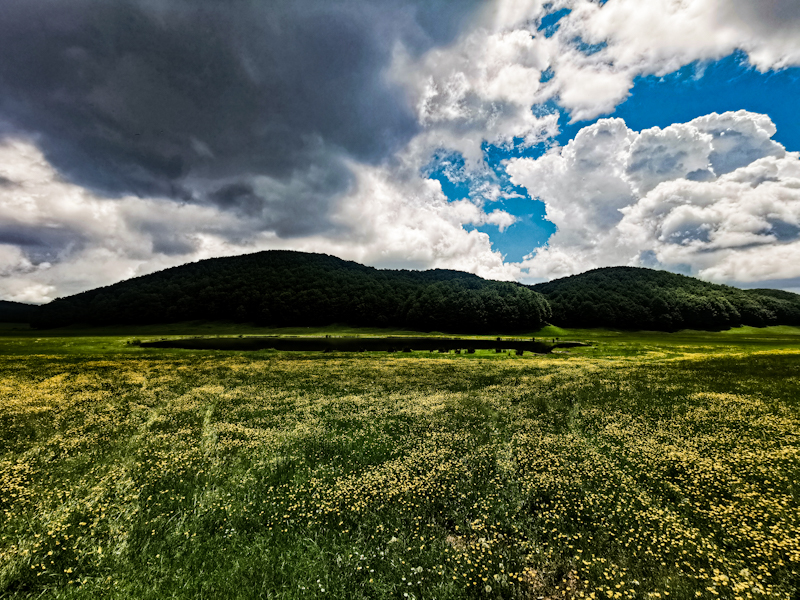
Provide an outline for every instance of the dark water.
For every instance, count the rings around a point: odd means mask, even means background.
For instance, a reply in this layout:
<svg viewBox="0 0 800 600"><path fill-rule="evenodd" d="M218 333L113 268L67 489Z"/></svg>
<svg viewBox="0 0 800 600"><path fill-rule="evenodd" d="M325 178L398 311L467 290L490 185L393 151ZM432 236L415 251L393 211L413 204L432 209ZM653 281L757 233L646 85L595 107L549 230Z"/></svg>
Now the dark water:
<svg viewBox="0 0 800 600"><path fill-rule="evenodd" d="M585 344L574 342L547 343L530 339L501 338L493 339L472 339L417 337L387 337L383 338L341 337L266 337L218 338L192 338L163 340L140 343L145 347L221 350L253 350L272 349L286 351L353 352L368 351L379 351L398 352L415 350L448 352L454 350L468 353L479 349L512 350L518 352L548 353L557 347L571 347Z"/></svg>

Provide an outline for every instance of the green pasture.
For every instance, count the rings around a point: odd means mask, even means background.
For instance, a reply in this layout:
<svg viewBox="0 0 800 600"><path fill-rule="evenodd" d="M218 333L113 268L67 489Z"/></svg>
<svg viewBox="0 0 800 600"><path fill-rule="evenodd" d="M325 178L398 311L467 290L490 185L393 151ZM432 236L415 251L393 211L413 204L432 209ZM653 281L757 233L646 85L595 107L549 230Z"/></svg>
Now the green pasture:
<svg viewBox="0 0 800 600"><path fill-rule="evenodd" d="M526 335L591 343L550 355L386 353L211 352L143 349L129 341L189 335L417 335L409 332L341 328L272 330L235 325L194 323L159 327L38 331L7 325L0 334L0 598L246 598L553 599L798 599L800 589L800 329L785 327L673 333L546 329Z"/></svg>
<svg viewBox="0 0 800 600"><path fill-rule="evenodd" d="M16 355L37 354L128 353L155 352L129 345L133 340L166 339L193 336L257 336L274 335L297 336L331 335L348 336L418 336L423 335L472 338L517 337L550 340L581 341L591 344L591 348L571 349L560 354L583 355L596 357L637 356L705 352L714 350L747 352L761 350L800 347L800 327L778 326L760 328L740 327L717 332L686 330L673 333L598 329L566 329L549 325L538 331L513 334L502 333L474 336L447 333L375 328L356 328L338 325L316 328L299 327L289 328L268 328L236 323L189 322L167 325L98 327L68 327L56 329L36 330L20 324L0 324L0 354ZM483 352L487 356L494 352Z"/></svg>

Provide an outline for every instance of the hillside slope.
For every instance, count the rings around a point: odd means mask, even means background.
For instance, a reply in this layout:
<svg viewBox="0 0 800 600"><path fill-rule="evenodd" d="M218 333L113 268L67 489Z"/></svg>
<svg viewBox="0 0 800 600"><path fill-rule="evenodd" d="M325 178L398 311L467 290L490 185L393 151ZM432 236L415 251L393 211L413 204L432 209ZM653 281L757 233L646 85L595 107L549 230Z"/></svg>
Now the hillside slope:
<svg viewBox="0 0 800 600"><path fill-rule="evenodd" d="M694 278L662 271L631 267L609 267L530 286L548 299L553 313L552 323L566 327L602 327L672 331L685 328L700 329L722 329L742 325L761 326L781 324L786 325L800 325L800 295L778 290L743 290L727 286L708 283Z"/></svg>
<svg viewBox="0 0 800 600"><path fill-rule="evenodd" d="M268 251L242 256L211 259L180 266L53 301L39 309L34 325L41 328L80 323L93 325L161 323L203 319L245 321L277 326L317 326L340 323L356 326L401 327L426 330L484 332L529 331L541 327L550 316L549 306L542 296L520 284L485 280L464 272L444 270L416 271L376 269L327 255L285 251Z"/></svg>
<svg viewBox="0 0 800 600"><path fill-rule="evenodd" d="M34 305L10 301L0 300L0 323L27 323L31 321L38 307Z"/></svg>

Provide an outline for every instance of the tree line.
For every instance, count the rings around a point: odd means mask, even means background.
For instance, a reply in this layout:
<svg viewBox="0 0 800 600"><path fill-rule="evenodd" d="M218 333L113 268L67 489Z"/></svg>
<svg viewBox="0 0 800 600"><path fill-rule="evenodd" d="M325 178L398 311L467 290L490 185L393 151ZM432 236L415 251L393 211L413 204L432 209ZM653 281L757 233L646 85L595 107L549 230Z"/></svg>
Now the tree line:
<svg viewBox="0 0 800 600"><path fill-rule="evenodd" d="M34 305L10 301L0 300L0 322L5 323L28 323L33 319L38 307Z"/></svg>
<svg viewBox="0 0 800 600"><path fill-rule="evenodd" d="M365 327L388 327L459 332L504 332L537 330L550 318L549 304L540 294L520 284L485 280L464 272L445 270L414 271L402 270L381 270L326 255L286 251L267 251L243 256L203 260L56 300L39 308L33 322L36 327L47 328L79 323L88 325L149 324L196 320L237 321L267 326L321 326L336 323Z"/></svg>
<svg viewBox="0 0 800 600"><path fill-rule="evenodd" d="M548 298L552 311L551 323L565 327L602 327L624 329L673 331L681 329L697 329L714 330L746 325L758 327L777 324L800 325L800 295L778 290L743 290L728 286L708 283L694 278L662 271L631 267L608 267L589 271L581 274L530 286Z"/></svg>
<svg viewBox="0 0 800 600"><path fill-rule="evenodd" d="M632 267L607 267L533 286L487 280L464 272L437 269L428 271L382 270L326 255L286 251L268 251L247 255L199 261L56 300L39 308L7 302L8 320L29 320L34 327L49 328L74 324L97 325L138 325L198 320L247 322L265 326L322 326L336 323L359 327L403 328L424 331L489 333L535 331L548 322L565 327L589 328L594 327L672 331L686 328L713 330L745 325L760 326L779 324L800 325L800 295L778 290L743 290L668 272Z"/></svg>

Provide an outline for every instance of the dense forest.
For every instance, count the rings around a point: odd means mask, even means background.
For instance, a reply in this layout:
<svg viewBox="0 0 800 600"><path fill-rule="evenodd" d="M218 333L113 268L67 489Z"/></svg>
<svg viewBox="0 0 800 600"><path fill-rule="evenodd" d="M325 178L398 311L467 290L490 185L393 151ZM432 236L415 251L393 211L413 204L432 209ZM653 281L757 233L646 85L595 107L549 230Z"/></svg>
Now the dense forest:
<svg viewBox="0 0 800 600"><path fill-rule="evenodd" d="M37 309L36 305L31 305L23 303L0 300L0 322L5 323L28 323L32 320Z"/></svg>
<svg viewBox="0 0 800 600"><path fill-rule="evenodd" d="M800 325L800 295L778 290L746 290L704 282L694 278L662 271L630 267L612 267L592 270L581 274L531 286L547 298L552 310L552 323L566 327L600 327L673 331L680 329L724 329L741 325L762 326L778 324Z"/></svg>
<svg viewBox="0 0 800 600"><path fill-rule="evenodd" d="M49 328L75 324L93 325L150 324L197 320L247 322L267 326L321 326L336 323L354 326L404 328L422 331L489 333L535 331L547 322L566 327L598 327L671 331L687 328L713 330L745 325L760 326L779 324L800 325L800 295L780 290L743 290L662 271L630 267L604 268L532 286L486 280L465 272L446 270L381 270L327 255L285 251L270 251L240 256L203 260L60 299L40 307L0 301L0 322L31 322L34 327Z"/></svg>
<svg viewBox="0 0 800 600"><path fill-rule="evenodd" d="M56 300L39 308L32 325L41 328L57 327L76 323L92 325L161 323L194 320L233 320L273 326L317 326L339 323L354 326L396 327L427 331L499 332L530 331L540 328L550 317L549 305L541 295L520 284L485 280L464 272L445 270L414 271L402 270L381 270L326 255L286 251L267 251L241 256L203 260Z"/></svg>

